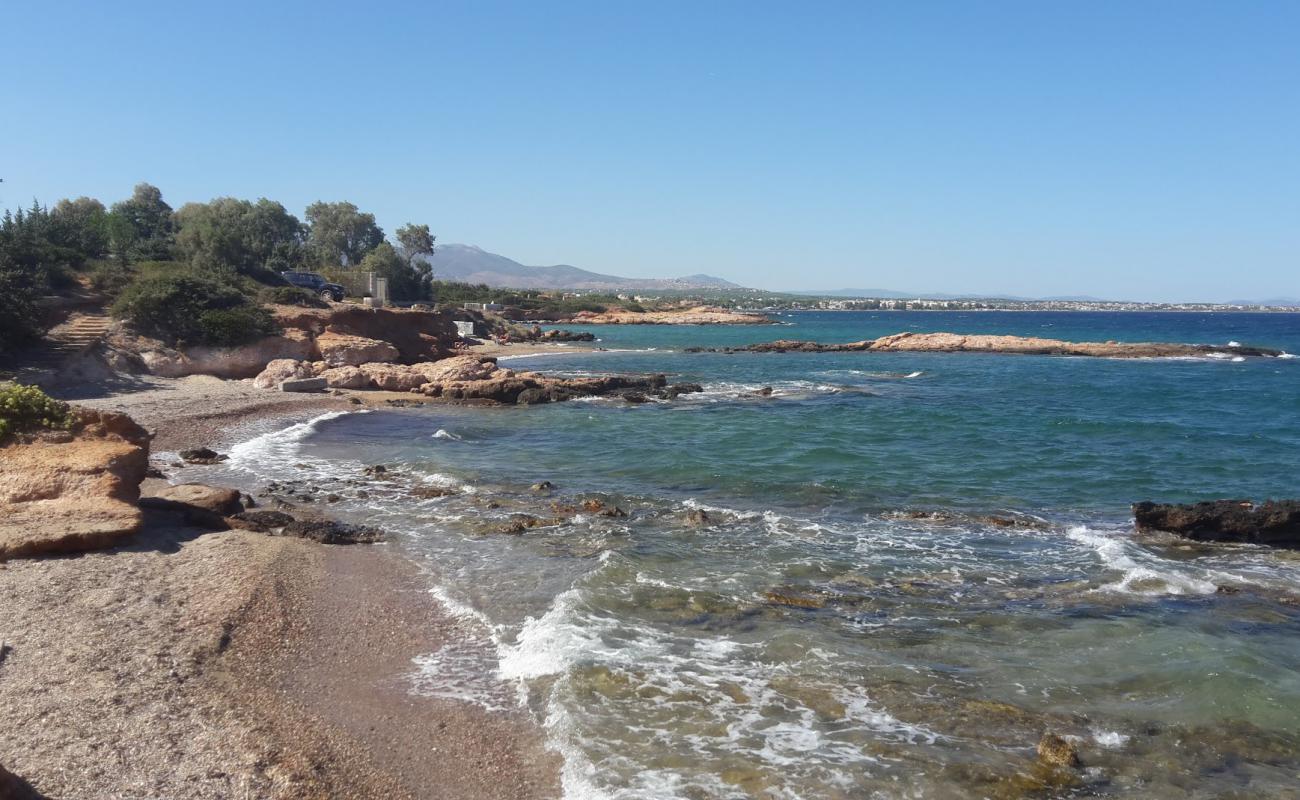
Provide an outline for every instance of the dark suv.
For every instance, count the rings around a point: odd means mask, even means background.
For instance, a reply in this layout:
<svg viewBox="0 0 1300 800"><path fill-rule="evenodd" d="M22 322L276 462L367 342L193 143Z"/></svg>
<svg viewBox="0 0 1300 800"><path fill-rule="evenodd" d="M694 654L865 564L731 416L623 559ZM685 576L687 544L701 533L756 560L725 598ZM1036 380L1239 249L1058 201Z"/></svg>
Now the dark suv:
<svg viewBox="0 0 1300 800"><path fill-rule="evenodd" d="M327 282L323 276L317 273L292 271L284 271L279 274L291 285L306 289L318 295L323 299L328 301L341 302L347 294L345 288L338 284Z"/></svg>

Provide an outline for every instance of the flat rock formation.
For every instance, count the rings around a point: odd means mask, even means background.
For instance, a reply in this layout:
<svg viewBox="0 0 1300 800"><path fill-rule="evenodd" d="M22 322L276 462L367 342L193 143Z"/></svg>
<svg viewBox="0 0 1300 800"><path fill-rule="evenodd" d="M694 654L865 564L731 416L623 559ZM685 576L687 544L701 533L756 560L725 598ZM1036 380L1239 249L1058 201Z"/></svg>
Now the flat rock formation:
<svg viewBox="0 0 1300 800"><path fill-rule="evenodd" d="M148 467L149 434L126 415L78 408L71 432L50 432L0 449L0 560L111 547L137 532L142 524L141 514L135 504Z"/></svg>
<svg viewBox="0 0 1300 800"><path fill-rule="evenodd" d="M436 361L411 364L369 363L354 367L331 367L325 362L273 361L254 380L254 385L270 389L284 380L311 377L323 377L330 388L369 389L417 393L447 400L529 405L562 401L583 397L642 392L669 400L681 394L700 391L700 387L692 384L668 385L664 376L606 376L567 378L532 372L519 372L499 366L494 357L478 355L460 355Z"/></svg>
<svg viewBox="0 0 1300 800"><path fill-rule="evenodd" d="M1148 501L1134 504L1133 511L1137 528L1144 531L1156 530L1173 533L1193 540L1258 544L1277 547L1300 548L1300 500L1267 501L1259 505L1247 500L1218 500L1189 504L1160 504Z"/></svg>
<svg viewBox="0 0 1300 800"><path fill-rule="evenodd" d="M733 348L687 348L686 352L914 352L981 352L1014 354L1127 358L1197 357L1275 357L1283 355L1283 351L1266 348L1234 345L1230 346L1173 343L1071 342L1062 340L1004 335L967 335L944 332L928 333L905 332L851 343L829 344L797 340L781 340Z"/></svg>

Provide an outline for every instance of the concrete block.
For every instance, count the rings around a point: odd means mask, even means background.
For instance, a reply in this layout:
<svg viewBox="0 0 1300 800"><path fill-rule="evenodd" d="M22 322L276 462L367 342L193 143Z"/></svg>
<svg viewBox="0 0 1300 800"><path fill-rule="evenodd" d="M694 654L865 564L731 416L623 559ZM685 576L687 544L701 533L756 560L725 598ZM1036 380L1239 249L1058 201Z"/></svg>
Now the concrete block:
<svg viewBox="0 0 1300 800"><path fill-rule="evenodd" d="M280 390L283 392L309 392L322 391L326 389L328 385L327 379L323 377L292 379L285 380L280 383Z"/></svg>

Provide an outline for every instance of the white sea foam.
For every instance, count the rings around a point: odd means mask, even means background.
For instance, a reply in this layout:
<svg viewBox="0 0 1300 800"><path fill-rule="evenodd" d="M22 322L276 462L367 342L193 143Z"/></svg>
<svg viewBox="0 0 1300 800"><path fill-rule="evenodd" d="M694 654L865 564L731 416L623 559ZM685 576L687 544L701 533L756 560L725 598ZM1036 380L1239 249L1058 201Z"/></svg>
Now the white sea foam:
<svg viewBox="0 0 1300 800"><path fill-rule="evenodd" d="M1158 564L1156 556L1141 556L1138 546L1125 538L1092 530L1085 526L1074 526L1067 530L1068 537L1092 549L1108 568L1122 573L1122 577L1117 581L1101 586L1097 591L1121 592L1142 595L1194 595L1213 594L1217 589L1215 582L1188 574L1177 567Z"/></svg>
<svg viewBox="0 0 1300 800"><path fill-rule="evenodd" d="M1099 746L1108 749L1121 749L1127 744L1131 737L1127 735L1112 731L1107 731L1099 729L1092 729L1093 739Z"/></svg>
<svg viewBox="0 0 1300 800"><path fill-rule="evenodd" d="M297 458L301 442L318 429L322 423L350 414L371 413L367 410L354 411L339 411L324 413L310 420L260 435L230 448L227 466L257 473L265 466L280 466Z"/></svg>

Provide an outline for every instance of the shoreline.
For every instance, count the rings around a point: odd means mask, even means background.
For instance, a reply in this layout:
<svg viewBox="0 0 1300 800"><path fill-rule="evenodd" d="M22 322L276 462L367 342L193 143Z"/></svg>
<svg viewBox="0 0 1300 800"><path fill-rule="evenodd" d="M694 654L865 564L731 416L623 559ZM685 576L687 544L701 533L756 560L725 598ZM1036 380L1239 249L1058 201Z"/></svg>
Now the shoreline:
<svg viewBox="0 0 1300 800"><path fill-rule="evenodd" d="M337 546L236 530L209 532L183 526L164 514L147 511L144 529L121 547L67 557L0 562L0 636L7 650L0 662L0 763L46 797L153 797L408 798L443 796L474 800L559 797L560 756L546 749L543 730L522 711L488 711L473 704L411 693L415 659L472 634L433 597L417 563L396 544ZM221 447L331 411L358 410L409 394L363 390L328 396L284 394L255 388L245 382L193 376L179 379L149 379L131 387L86 384L70 400L78 404L126 412L155 434L152 455L192 447ZM185 470L167 470L178 483L186 480Z"/></svg>

